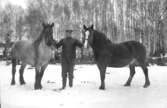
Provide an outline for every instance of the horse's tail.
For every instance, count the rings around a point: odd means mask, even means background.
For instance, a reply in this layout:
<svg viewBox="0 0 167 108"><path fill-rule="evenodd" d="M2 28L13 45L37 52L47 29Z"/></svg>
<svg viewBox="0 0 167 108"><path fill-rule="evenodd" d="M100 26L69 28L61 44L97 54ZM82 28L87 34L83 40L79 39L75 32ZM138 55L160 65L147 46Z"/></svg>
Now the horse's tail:
<svg viewBox="0 0 167 108"><path fill-rule="evenodd" d="M14 43L11 48L10 55L11 55L11 59L16 59L17 48L16 47L16 43Z"/></svg>
<svg viewBox="0 0 167 108"><path fill-rule="evenodd" d="M149 56L148 58L146 55L146 61L145 59L146 63L146 66L149 66L150 62Z"/></svg>
<svg viewBox="0 0 167 108"><path fill-rule="evenodd" d="M10 51L11 59L12 66L17 64L17 61L15 57L14 58L14 54L15 50L14 52L15 48L15 44L13 44L11 48L11 53Z"/></svg>

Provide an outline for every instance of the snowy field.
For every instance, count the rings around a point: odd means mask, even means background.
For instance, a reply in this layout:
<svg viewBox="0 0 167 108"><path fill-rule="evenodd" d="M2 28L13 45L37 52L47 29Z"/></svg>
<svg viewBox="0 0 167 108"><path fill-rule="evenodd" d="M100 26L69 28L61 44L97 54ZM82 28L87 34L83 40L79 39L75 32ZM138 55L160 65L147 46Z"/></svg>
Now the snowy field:
<svg viewBox="0 0 167 108"><path fill-rule="evenodd" d="M43 88L42 90L33 90L34 85L35 75L34 69L28 69L29 67L28 65L26 69L24 76L27 85L21 86L19 85L18 72L19 66L17 67L16 80L16 86L10 86L11 78L11 65L6 66L4 62L0 62L0 78L1 86L0 84L1 102L1 107L4 108L167 108L167 67L155 66L149 66L149 74L151 83L150 87L146 89L142 87L144 83L144 75L140 67L136 67L136 73L132 82L131 87L124 87L123 85L128 78L129 74L129 70L127 67L121 68L107 68L106 78L105 83L106 81L106 90L103 91L98 89L100 83L100 79L99 72L96 65L79 65L75 66L75 70L74 72L75 76L74 81L74 87L72 88L67 87L65 90L61 91L57 90L61 87L61 67L59 64L53 65L49 65L45 72L42 82Z"/></svg>

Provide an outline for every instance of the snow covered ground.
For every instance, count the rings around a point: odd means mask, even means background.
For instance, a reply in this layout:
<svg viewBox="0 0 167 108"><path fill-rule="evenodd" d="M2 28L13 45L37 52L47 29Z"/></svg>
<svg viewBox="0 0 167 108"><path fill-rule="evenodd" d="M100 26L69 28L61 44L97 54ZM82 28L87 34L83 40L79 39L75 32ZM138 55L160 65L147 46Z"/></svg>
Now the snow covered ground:
<svg viewBox="0 0 167 108"><path fill-rule="evenodd" d="M61 91L57 90L61 87L61 67L59 64L53 65L49 65L45 72L42 82L43 88L42 90L33 90L34 85L35 75L34 69L28 69L29 66L26 68L24 76L27 85L21 86L19 85L18 72L17 70L16 79L17 84L14 86L10 86L11 76L11 65L6 66L4 62L0 62L0 81L1 83L0 88L1 102L2 108L167 108L167 67L155 66L149 66L149 74L151 83L150 87L146 89L142 87L144 83L144 75L141 68L137 67L135 76L132 82L131 87L124 87L123 85L128 78L129 74L129 70L127 67L121 68L107 68L106 81L106 90L103 91L98 89L100 82L99 72L96 65L79 65L75 66L75 72L74 87L72 88L67 87L65 90ZM19 65L17 69L19 69Z"/></svg>

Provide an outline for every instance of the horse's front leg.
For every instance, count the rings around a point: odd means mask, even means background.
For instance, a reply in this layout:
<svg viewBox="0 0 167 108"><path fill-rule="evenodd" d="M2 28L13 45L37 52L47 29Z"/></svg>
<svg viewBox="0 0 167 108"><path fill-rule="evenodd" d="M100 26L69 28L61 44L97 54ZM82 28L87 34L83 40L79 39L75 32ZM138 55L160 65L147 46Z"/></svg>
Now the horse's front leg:
<svg viewBox="0 0 167 108"><path fill-rule="evenodd" d="M47 63L46 65L42 66L41 69L39 82L40 84L41 85L41 81L44 74L44 72L46 68L48 65ZM41 87L42 87L43 86L41 86Z"/></svg>
<svg viewBox="0 0 167 108"><path fill-rule="evenodd" d="M104 90L105 88L105 75L106 69L106 65L105 65L101 63L102 64L98 63L97 65L99 69L100 73L101 83L101 87L100 85L99 89Z"/></svg>
<svg viewBox="0 0 167 108"><path fill-rule="evenodd" d="M37 89L42 89L41 81L45 70L48 65L47 63L46 65L45 65L40 68L36 68L36 73L35 80L35 84L34 88Z"/></svg>
<svg viewBox="0 0 167 108"><path fill-rule="evenodd" d="M35 70L36 72L35 77L35 81L34 88L35 90L40 89L42 89L42 86L40 82L40 77L41 67L36 67Z"/></svg>

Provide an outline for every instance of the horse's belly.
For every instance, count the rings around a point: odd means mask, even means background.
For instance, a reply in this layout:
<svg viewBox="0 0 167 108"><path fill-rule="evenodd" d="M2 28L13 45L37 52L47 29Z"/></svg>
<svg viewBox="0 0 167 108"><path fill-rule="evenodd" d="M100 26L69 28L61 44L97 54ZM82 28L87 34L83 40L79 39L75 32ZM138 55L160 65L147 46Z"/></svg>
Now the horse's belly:
<svg viewBox="0 0 167 108"><path fill-rule="evenodd" d="M27 64L34 65L34 61L35 55L33 50L34 49L30 47L32 46L28 46L24 47L19 45L21 47L15 46L17 47L13 47L13 49L12 56L17 59L21 61L23 63Z"/></svg>
<svg viewBox="0 0 167 108"><path fill-rule="evenodd" d="M108 66L111 67L122 67L126 66L130 64L133 64L134 60L135 59L113 59L109 61Z"/></svg>
<svg viewBox="0 0 167 108"><path fill-rule="evenodd" d="M34 65L35 63L34 57L35 58L33 53L31 52L27 52L27 54L23 54L17 55L14 57L19 60L23 63L31 65Z"/></svg>
<svg viewBox="0 0 167 108"><path fill-rule="evenodd" d="M24 60L23 58L23 62L30 65L34 66L35 64L35 59L34 61L33 57L28 57Z"/></svg>

